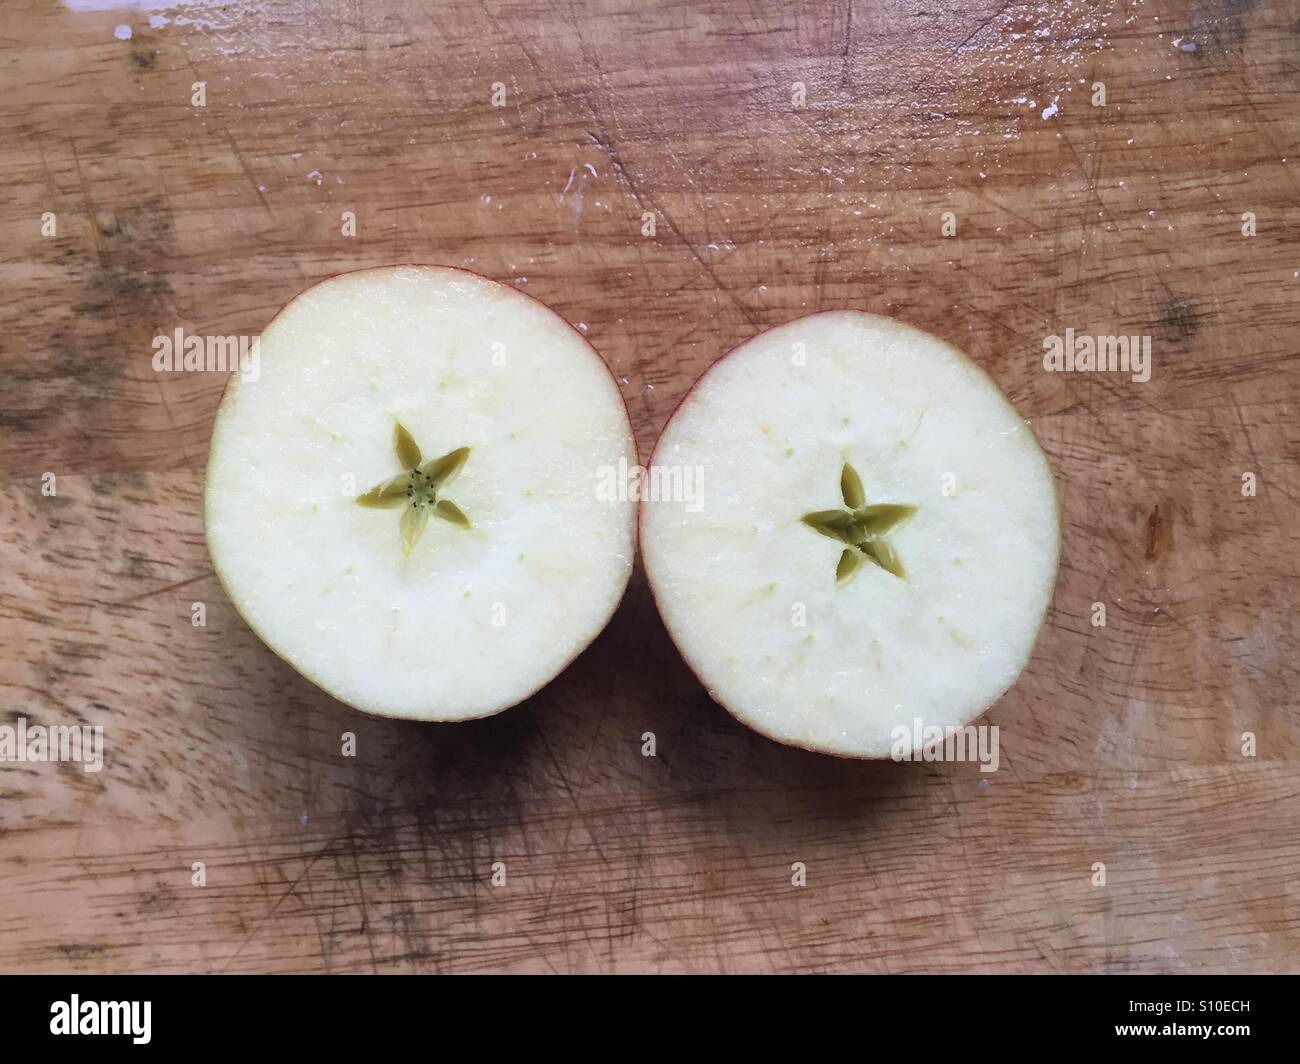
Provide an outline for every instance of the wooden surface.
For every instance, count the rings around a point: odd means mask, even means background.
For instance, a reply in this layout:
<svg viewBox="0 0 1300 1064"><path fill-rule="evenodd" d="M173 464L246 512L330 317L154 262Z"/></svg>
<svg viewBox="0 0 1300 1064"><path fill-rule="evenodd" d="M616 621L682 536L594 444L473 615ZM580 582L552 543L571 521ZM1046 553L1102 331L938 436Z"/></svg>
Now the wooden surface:
<svg viewBox="0 0 1300 1064"><path fill-rule="evenodd" d="M1300 721L1297 664L1300 259L1296 252L1300 21L1289 1L744 3L244 3L141 12L11 0L0 8L0 220L3 237L0 673L3 721L103 724L108 752L101 774L70 765L0 764L0 969L27 971L1300 971ZM887 312L958 343L986 369L1032 423L1060 480L1064 542L1056 597L1027 673L987 717L1001 728L1002 767L984 784L975 764L846 763L781 747L748 732L708 699L670 645L639 571L616 618L592 648L540 695L495 719L454 727L369 720L324 696L261 646L221 593L203 543L200 490L220 376L153 372L150 340L159 333L256 334L291 295L333 272L398 261L461 264L525 289L582 327L620 379L644 457L683 390L723 351L760 330L815 310L849 307ZM1045 373L1042 340L1065 330L1152 336L1152 380ZM342 732L356 732L358 756L340 757ZM956 215L957 237L940 238L943 211ZM645 731L657 734L658 757L640 756ZM357 237L339 233L346 210L357 212ZM192 603L206 603L207 627L191 626ZM195 81L206 81L207 107L190 105Z"/></svg>

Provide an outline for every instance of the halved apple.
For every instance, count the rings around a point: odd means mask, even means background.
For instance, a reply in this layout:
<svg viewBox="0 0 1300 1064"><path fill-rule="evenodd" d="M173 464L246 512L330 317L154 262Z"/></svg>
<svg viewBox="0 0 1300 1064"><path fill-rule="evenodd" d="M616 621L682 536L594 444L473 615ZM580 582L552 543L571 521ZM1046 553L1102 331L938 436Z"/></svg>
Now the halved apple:
<svg viewBox="0 0 1300 1064"><path fill-rule="evenodd" d="M355 708L385 716L446 721L485 716L518 703L553 679L605 626L626 589L634 559L635 502L600 496L599 470L637 462L626 406L606 365L576 329L531 297L461 269L403 266L358 271L323 281L294 298L262 333L257 379L232 376L214 425L206 480L205 525L215 569L236 608L268 646L314 683Z"/></svg>
<svg viewBox="0 0 1300 1064"><path fill-rule="evenodd" d="M1059 554L1059 515L1051 470L1031 431L991 380L958 349L913 327L864 313L829 311L773 329L735 348L702 376L670 419L655 449L640 512L641 548L649 582L668 632L713 698L743 722L777 741L843 756L881 758L916 745L899 737L969 723L1000 697L1026 665L1052 593ZM693 498L666 498L654 488L675 484L694 484Z"/></svg>

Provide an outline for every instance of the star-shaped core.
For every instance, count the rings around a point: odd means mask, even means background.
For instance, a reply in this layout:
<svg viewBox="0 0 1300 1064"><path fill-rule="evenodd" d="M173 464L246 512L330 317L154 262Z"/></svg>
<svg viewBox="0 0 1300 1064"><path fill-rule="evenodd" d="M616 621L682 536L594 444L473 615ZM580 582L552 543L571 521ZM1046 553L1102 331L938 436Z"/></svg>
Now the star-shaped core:
<svg viewBox="0 0 1300 1064"><path fill-rule="evenodd" d="M398 422L394 431L394 447L399 462L405 471L380 483L355 500L364 507L388 509L404 507L400 524L403 555L408 555L425 529L430 513L461 528L470 529L470 520L451 500L439 498L439 491L458 475L469 457L470 448L462 447L422 464L420 450L410 433Z"/></svg>
<svg viewBox="0 0 1300 1064"><path fill-rule="evenodd" d="M802 521L816 532L846 544L836 568L836 584L843 584L858 571L864 560L868 560L901 579L906 578L902 563L894 549L886 542L885 537L917 512L917 507L899 504L881 504L867 505L861 479L850 464L845 463L842 470L840 486L845 509L812 512L803 515Z"/></svg>

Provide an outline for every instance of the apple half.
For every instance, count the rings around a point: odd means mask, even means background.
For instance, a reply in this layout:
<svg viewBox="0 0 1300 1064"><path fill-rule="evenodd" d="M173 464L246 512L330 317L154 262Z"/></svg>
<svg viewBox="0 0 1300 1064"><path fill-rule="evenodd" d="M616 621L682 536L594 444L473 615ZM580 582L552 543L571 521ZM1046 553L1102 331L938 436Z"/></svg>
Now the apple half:
<svg viewBox="0 0 1300 1064"><path fill-rule="evenodd" d="M213 431L205 487L205 526L215 570L236 608L263 641L303 675L343 702L379 716L445 721L482 717L517 704L552 680L606 625L627 587L635 554L635 500L603 497L598 491L600 469L637 462L626 406L607 366L579 332L534 298L461 269L396 265L339 275L311 287L288 303L261 335L259 373L231 376Z"/></svg>
<svg viewBox="0 0 1300 1064"><path fill-rule="evenodd" d="M1053 591L1060 543L1058 506L1051 470L1031 431L993 382L959 350L932 335L883 317L847 311L812 315L760 334L715 363L692 388L668 422L654 451L640 505L640 545L650 586L667 631L713 698L744 723L777 741L839 756L874 758L918 753L912 737L971 722L1006 691L1026 664Z"/></svg>

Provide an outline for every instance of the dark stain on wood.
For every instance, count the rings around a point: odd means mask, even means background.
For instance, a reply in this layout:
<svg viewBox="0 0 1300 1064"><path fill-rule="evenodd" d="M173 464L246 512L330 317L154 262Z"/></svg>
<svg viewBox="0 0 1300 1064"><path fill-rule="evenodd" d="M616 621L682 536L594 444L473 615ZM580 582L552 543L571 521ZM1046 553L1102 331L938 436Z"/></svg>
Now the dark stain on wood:
<svg viewBox="0 0 1300 1064"><path fill-rule="evenodd" d="M128 54L129 60L133 68L138 71L145 71L150 70L155 66L159 53L158 49L136 46Z"/></svg>
<svg viewBox="0 0 1300 1064"><path fill-rule="evenodd" d="M1171 512L1167 505L1162 509L1162 504L1156 504L1147 518L1144 558L1148 561L1155 561L1168 553L1172 546L1172 521Z"/></svg>
<svg viewBox="0 0 1300 1064"><path fill-rule="evenodd" d="M1169 342L1180 343L1190 340L1197 335L1201 323L1202 315L1195 302L1187 295L1173 291L1165 290L1160 298L1159 313L1156 325L1156 332L1158 337Z"/></svg>

